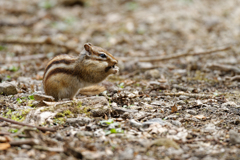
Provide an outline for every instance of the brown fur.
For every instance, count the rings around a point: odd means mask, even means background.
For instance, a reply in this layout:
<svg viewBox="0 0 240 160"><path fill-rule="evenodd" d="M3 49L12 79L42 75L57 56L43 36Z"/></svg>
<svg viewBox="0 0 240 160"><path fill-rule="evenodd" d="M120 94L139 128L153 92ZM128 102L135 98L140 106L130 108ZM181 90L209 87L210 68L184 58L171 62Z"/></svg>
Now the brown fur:
<svg viewBox="0 0 240 160"><path fill-rule="evenodd" d="M106 90L107 89L103 86L90 86L88 87L87 87L80 89L79 93L83 95L90 95L88 96L100 94L102 92Z"/></svg>
<svg viewBox="0 0 240 160"><path fill-rule="evenodd" d="M90 44L85 44L84 46L85 50L79 55L79 57L74 58L67 55L61 55L54 58L49 62L45 70L44 75L43 82L45 93L54 97L56 100L64 98L68 98L73 99L78 92L80 88L86 87L100 82L105 79L108 75L116 73L118 69L115 65L117 64L117 60L109 53L103 49L99 47L93 46ZM104 88L99 88L99 91L95 90L94 92L94 86L88 89L88 93L84 90L81 91L88 94L93 91L93 94L102 92ZM98 55L104 53L106 56L106 58L103 58Z"/></svg>

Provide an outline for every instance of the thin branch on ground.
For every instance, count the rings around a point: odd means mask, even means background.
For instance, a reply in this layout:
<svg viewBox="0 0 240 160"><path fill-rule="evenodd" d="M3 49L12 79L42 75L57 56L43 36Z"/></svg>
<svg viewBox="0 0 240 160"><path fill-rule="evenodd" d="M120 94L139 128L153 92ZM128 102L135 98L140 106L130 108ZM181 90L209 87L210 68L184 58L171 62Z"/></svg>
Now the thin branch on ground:
<svg viewBox="0 0 240 160"><path fill-rule="evenodd" d="M54 42L51 37L43 37L35 39L23 38L19 37L15 38L8 38L0 37L0 43L14 44L31 45L45 45L43 44L54 45L60 47L62 47L68 50L68 51L72 51L78 54L80 53L75 47L71 47L66 45L65 43L61 42Z"/></svg>
<svg viewBox="0 0 240 160"><path fill-rule="evenodd" d="M57 152L62 152L65 150L61 147L55 148L43 146L41 146L36 145L32 148L43 151Z"/></svg>
<svg viewBox="0 0 240 160"><path fill-rule="evenodd" d="M211 65L207 65L207 68L214 70L218 70L228 72L233 72L237 74L240 74L240 69L236 67L227 65L217 64L209 64Z"/></svg>
<svg viewBox="0 0 240 160"><path fill-rule="evenodd" d="M20 122L15 121L7 118L1 117L0 116L0 120L1 120L12 123L13 124L21 125L22 126L26 126L31 127L39 129L37 130L46 131L54 132L57 130L54 128L48 128L36 126L27 124Z"/></svg>
<svg viewBox="0 0 240 160"><path fill-rule="evenodd" d="M14 57L10 58L12 59L7 59L8 63L9 61L12 62L17 62L22 61L20 62L25 61L40 59L46 58L48 56L45 54L35 54L33 55L22 56Z"/></svg>
<svg viewBox="0 0 240 160"><path fill-rule="evenodd" d="M230 80L233 81L240 81L240 75L236 75L238 76L231 77Z"/></svg>
<svg viewBox="0 0 240 160"><path fill-rule="evenodd" d="M12 27L21 26L28 26L26 27L33 25L38 22L45 17L46 17L47 14L43 14L41 15L40 15L36 17L36 16L32 18L25 20L21 20L16 22L4 21L0 21L0 26L8 26Z"/></svg>
<svg viewBox="0 0 240 160"><path fill-rule="evenodd" d="M28 145L37 145L41 142L37 139L21 139L23 140L19 140L11 141L10 144L12 146L16 146L25 145L23 144Z"/></svg>
<svg viewBox="0 0 240 160"><path fill-rule="evenodd" d="M213 96L212 95L198 94L184 93L162 93L159 95L166 96L178 96L176 97L183 95L183 96L187 96L191 98L213 98Z"/></svg>
<svg viewBox="0 0 240 160"><path fill-rule="evenodd" d="M162 56L146 57L117 57L118 60L124 61L128 61L134 59L135 59L140 62L156 62L169 60L176 59L183 57L192 56L197 56L209 54L217 52L230 50L232 48L229 46L221 48L202 52L190 53L179 54L166 56Z"/></svg>

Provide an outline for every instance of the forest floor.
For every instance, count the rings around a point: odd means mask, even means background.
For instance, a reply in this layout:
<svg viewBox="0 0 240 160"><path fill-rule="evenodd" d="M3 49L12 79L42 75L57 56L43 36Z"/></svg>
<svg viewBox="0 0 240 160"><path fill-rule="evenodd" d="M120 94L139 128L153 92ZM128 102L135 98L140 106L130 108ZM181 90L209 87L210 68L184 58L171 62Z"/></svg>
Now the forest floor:
<svg viewBox="0 0 240 160"><path fill-rule="evenodd" d="M0 159L10 160L15 159L48 159L52 160L71 159L119 159L152 160L156 159L223 160L227 159L234 160L240 159L240 75L240 2L236 0L200 0L170 0L166 1L152 0L97 0L30 0L0 0L0 7ZM91 96L77 95L76 100L65 100L56 102L44 96L42 81L44 70L49 60L57 55L66 54L77 56L87 42L104 48L117 58L120 71L118 75L112 75L98 85L105 86L106 90L100 94Z"/></svg>

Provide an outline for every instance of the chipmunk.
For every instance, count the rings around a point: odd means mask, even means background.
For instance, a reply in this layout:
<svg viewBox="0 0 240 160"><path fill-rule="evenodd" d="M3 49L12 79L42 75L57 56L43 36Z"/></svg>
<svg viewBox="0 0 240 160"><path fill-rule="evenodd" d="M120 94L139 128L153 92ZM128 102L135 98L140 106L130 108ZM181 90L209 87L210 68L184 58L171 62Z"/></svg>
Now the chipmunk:
<svg viewBox="0 0 240 160"><path fill-rule="evenodd" d="M43 79L43 87L46 94L53 96L55 100L59 100L64 98L68 98L73 99L82 87L83 88L89 86L94 85L102 81L111 74L114 74L118 72L118 68L116 65L118 62L110 53L100 47L94 46L90 43L86 43L83 50L78 57L72 57L68 55L61 55L57 56L50 60L45 69Z"/></svg>

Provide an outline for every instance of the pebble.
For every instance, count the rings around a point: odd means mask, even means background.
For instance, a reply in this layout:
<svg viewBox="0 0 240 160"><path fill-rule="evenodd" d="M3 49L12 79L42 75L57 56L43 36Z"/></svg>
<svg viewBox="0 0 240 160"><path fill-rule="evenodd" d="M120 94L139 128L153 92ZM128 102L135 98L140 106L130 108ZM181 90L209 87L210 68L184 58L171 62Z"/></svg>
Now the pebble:
<svg viewBox="0 0 240 160"><path fill-rule="evenodd" d="M189 96L186 96L183 95L179 96L180 101L181 100L185 100L189 99Z"/></svg>
<svg viewBox="0 0 240 160"><path fill-rule="evenodd" d="M156 69L152 69L154 70L149 70L145 72L145 78L147 79L151 79L152 78L156 79L160 78L160 74L158 70Z"/></svg>
<svg viewBox="0 0 240 160"><path fill-rule="evenodd" d="M81 126L83 126L91 122L91 119L87 117L80 117L78 118L68 118L66 121L67 123L72 124L77 124Z"/></svg>
<svg viewBox="0 0 240 160"><path fill-rule="evenodd" d="M156 123L160 124L161 125L169 125L167 126L171 125L171 124L159 118L153 118L155 119L151 119L147 121L142 123L143 124L143 128L146 128L150 126L151 124Z"/></svg>
<svg viewBox="0 0 240 160"><path fill-rule="evenodd" d="M176 126L179 127L181 127L181 122L176 120L172 120L171 123Z"/></svg>
<svg viewBox="0 0 240 160"><path fill-rule="evenodd" d="M230 142L233 144L240 144L240 134L233 130L230 130L229 132Z"/></svg>
<svg viewBox="0 0 240 160"><path fill-rule="evenodd" d="M14 95L18 93L16 86L11 83L7 82L2 82L4 83L0 83L0 94L9 95Z"/></svg>
<svg viewBox="0 0 240 160"><path fill-rule="evenodd" d="M138 122L137 123L134 119L130 119L132 120L129 120L131 126L137 128L141 128L142 126L142 124Z"/></svg>
<svg viewBox="0 0 240 160"><path fill-rule="evenodd" d="M194 110L187 110L187 114L188 113L192 115L196 115L198 113Z"/></svg>
<svg viewBox="0 0 240 160"><path fill-rule="evenodd" d="M145 98L142 100L145 101L150 102L151 100L151 98L149 97Z"/></svg>

